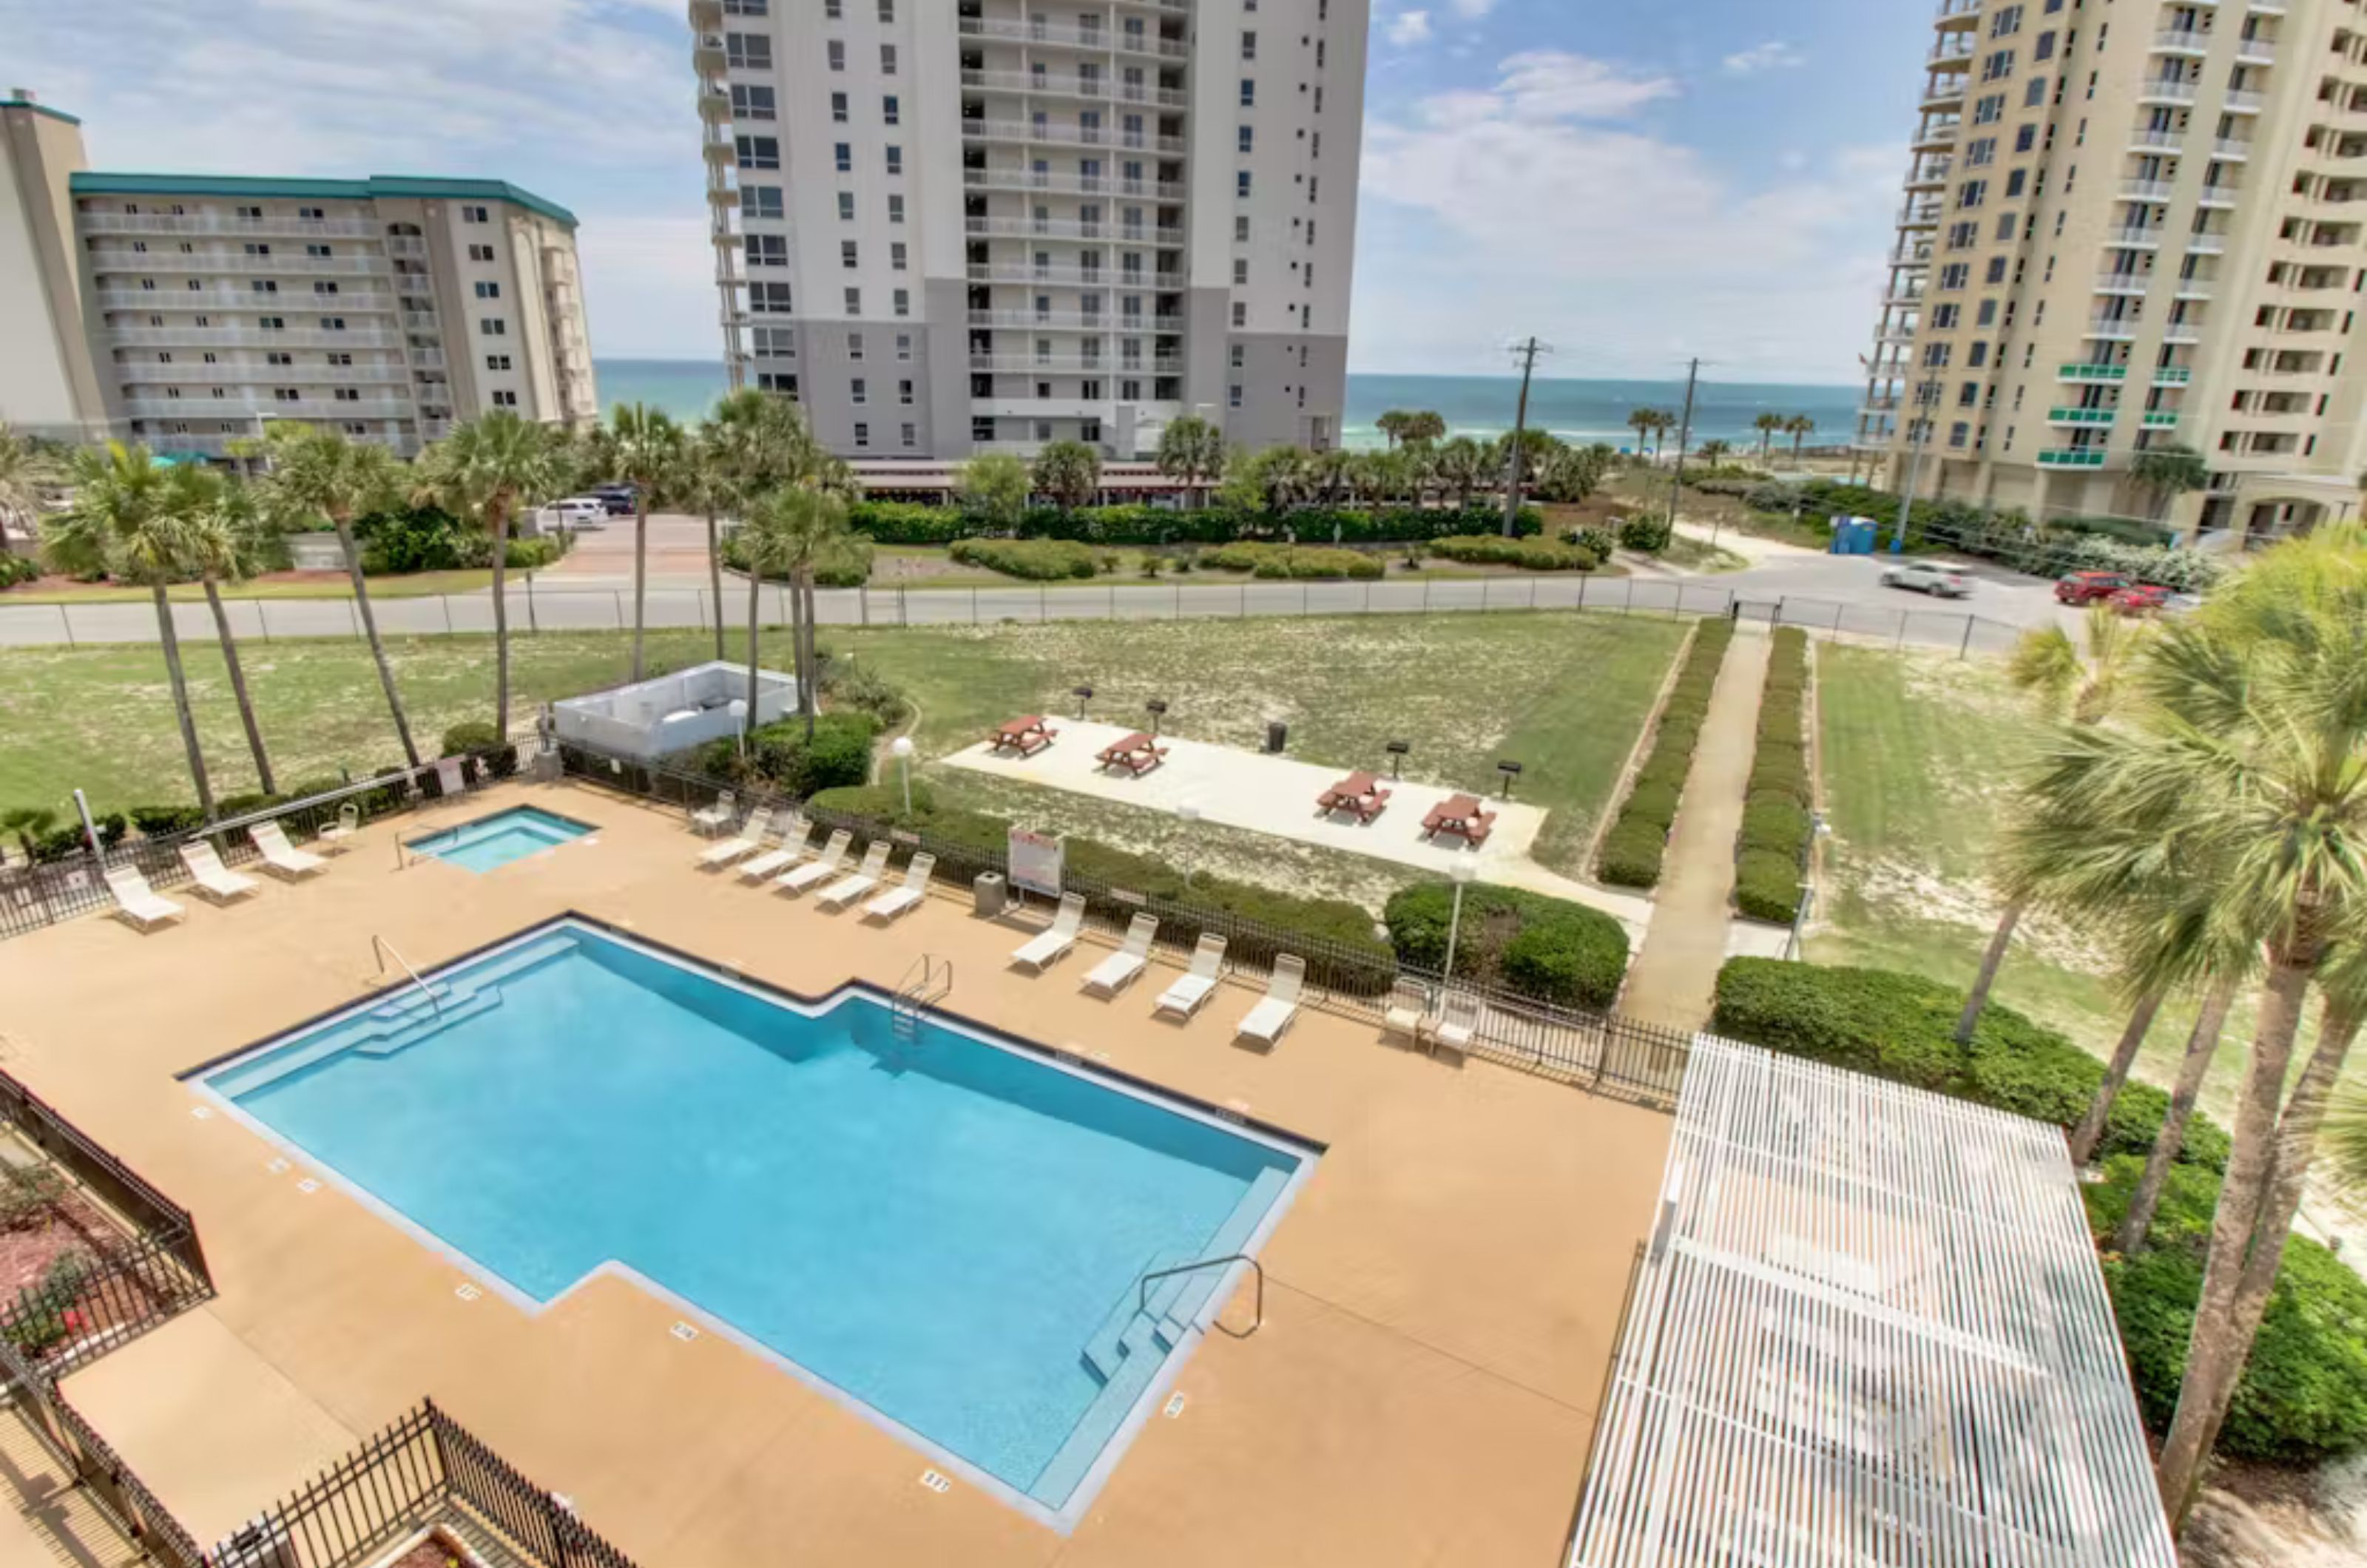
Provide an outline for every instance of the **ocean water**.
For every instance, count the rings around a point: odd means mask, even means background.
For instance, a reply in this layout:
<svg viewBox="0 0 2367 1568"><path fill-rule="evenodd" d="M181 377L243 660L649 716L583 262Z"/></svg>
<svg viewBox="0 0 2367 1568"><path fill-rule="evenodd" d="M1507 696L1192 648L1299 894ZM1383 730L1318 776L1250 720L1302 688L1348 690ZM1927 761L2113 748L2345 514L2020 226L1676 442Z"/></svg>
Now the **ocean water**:
<svg viewBox="0 0 2367 1568"><path fill-rule="evenodd" d="M1489 437L1512 428L1520 389L1515 378L1350 375L1344 437L1352 447L1384 445L1374 420L1390 409L1427 409L1442 413L1453 434ZM1852 436L1862 389L1847 386L1721 383L1704 380L1695 391L1693 441L1716 438L1755 446L1759 437L1751 423L1760 413L1804 414L1817 423L1807 445L1838 444ZM1531 388L1530 423L1572 442L1632 446L1637 437L1625 423L1630 412L1643 406L1681 412L1685 390L1682 381L1537 379ZM603 404L646 401L681 419L697 419L728 389L719 362L618 359L596 362ZM1778 435L1777 446L1788 446L1789 437Z"/></svg>
<svg viewBox="0 0 2367 1568"><path fill-rule="evenodd" d="M1051 1510L1062 1506L1180 1343L1184 1280L1138 1315L1137 1280L1150 1269L1245 1249L1308 1156L933 1022L901 1039L884 1004L856 994L817 1010L792 1009L584 926L566 922L434 975L441 1007L406 990L212 1071L207 1088L530 1303L546 1304L612 1259L779 1355L798 1373L849 1396ZM1222 1270L1188 1277L1205 1303Z"/></svg>

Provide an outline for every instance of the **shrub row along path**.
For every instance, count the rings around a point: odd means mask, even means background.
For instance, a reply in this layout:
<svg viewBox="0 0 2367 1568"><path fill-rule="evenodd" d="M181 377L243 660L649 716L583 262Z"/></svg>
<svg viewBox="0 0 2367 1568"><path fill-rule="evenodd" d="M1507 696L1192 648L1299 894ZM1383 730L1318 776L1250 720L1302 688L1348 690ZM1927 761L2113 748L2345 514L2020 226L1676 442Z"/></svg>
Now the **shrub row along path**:
<svg viewBox="0 0 2367 1568"><path fill-rule="evenodd" d="M1717 973L1727 956L1735 846L1757 744L1757 721L1772 644L1765 626L1741 626L1724 661L1689 773L1642 948L1629 976L1620 1011L1645 1021L1692 1030L1704 1027L1711 1015Z"/></svg>

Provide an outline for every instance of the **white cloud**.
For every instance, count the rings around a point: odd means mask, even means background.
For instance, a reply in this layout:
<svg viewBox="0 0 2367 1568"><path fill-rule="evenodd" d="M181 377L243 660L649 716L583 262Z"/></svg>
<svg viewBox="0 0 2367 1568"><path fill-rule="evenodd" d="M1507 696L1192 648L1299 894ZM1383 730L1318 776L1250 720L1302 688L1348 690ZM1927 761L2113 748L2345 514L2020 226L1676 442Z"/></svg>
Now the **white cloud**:
<svg viewBox="0 0 2367 1568"><path fill-rule="evenodd" d="M1475 20L1486 17L1494 8L1498 0L1451 0L1452 8L1459 17L1468 20Z"/></svg>
<svg viewBox="0 0 2367 1568"><path fill-rule="evenodd" d="M1417 9L1401 12L1389 21L1384 31L1388 42L1401 47L1429 40L1433 36L1429 12Z"/></svg>
<svg viewBox="0 0 2367 1568"><path fill-rule="evenodd" d="M1633 124L1636 112L1679 91L1670 80L1577 55L1536 51L1504 60L1492 90L1443 94L1418 103L1408 116L1369 123L1364 171L1365 222L1390 235L1387 281L1368 277L1357 294L1353 341L1358 367L1494 370L1492 345L1512 333L1537 332L1560 344L1562 375L1663 374L1682 348L1714 357L1726 378L1845 378L1868 329L1902 152L1893 148L1848 150L1768 187L1743 189L1696 151Z"/></svg>
<svg viewBox="0 0 2367 1568"><path fill-rule="evenodd" d="M1730 74L1746 75L1772 70L1798 68L1806 63L1806 57L1791 44L1779 40L1772 40L1727 56L1722 61L1723 69Z"/></svg>

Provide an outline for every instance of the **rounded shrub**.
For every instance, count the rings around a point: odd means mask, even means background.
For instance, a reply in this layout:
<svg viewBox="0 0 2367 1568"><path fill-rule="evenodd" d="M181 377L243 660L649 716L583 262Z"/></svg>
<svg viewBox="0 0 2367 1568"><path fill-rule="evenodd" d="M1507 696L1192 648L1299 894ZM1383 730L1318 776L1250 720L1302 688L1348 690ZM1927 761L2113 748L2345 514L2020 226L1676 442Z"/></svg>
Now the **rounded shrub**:
<svg viewBox="0 0 2367 1568"><path fill-rule="evenodd" d="M1617 995L1629 955L1626 930L1604 912L1561 899L1485 884L1466 887L1455 953L1455 972L1497 982L1547 1002L1595 1010L1607 1009ZM1421 884L1399 890L1386 905L1384 918L1396 955L1408 965L1434 972L1444 967L1454 904L1452 886L1444 882Z"/></svg>
<svg viewBox="0 0 2367 1568"><path fill-rule="evenodd" d="M1785 924L1795 919L1801 893L1801 876L1795 855L1761 850L1747 850L1738 858L1734 902L1738 912L1750 918Z"/></svg>

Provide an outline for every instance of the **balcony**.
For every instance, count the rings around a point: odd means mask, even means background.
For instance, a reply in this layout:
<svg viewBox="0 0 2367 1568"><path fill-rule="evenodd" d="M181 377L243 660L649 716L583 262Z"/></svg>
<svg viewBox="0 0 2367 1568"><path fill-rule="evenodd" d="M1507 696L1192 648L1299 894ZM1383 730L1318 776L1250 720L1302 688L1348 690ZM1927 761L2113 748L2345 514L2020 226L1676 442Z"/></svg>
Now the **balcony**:
<svg viewBox="0 0 2367 1568"><path fill-rule="evenodd" d="M101 308L148 310L256 310L268 312L325 310L336 313L385 312L393 310L392 294L356 291L317 296L308 291L264 291L223 288L131 290L102 288L95 292Z"/></svg>
<svg viewBox="0 0 2367 1568"><path fill-rule="evenodd" d="M2214 155L2223 160L2239 162L2248 162L2253 147L2249 140L2229 139L2214 140L2213 150Z"/></svg>
<svg viewBox="0 0 2367 1568"><path fill-rule="evenodd" d="M1905 229L1937 228L1942 211L1939 203L1911 204L1902 209L1897 220L1898 226Z"/></svg>
<svg viewBox="0 0 2367 1568"><path fill-rule="evenodd" d="M2138 102L2146 104L2191 105L2197 100L2199 90L2196 84L2180 79L2154 78L2142 83L2138 90Z"/></svg>
<svg viewBox="0 0 2367 1568"><path fill-rule="evenodd" d="M1965 95L1963 75L1953 75L1947 78L1932 81L1918 105L1920 110L1927 113L1954 108L1961 108Z"/></svg>
<svg viewBox="0 0 2367 1568"><path fill-rule="evenodd" d="M2094 287L2097 293L2124 296L2142 296L2147 289L2152 280L2150 275L2121 272L2105 272L2098 276Z"/></svg>
<svg viewBox="0 0 2367 1568"><path fill-rule="evenodd" d="M2208 53L2212 40L2210 34L2191 30L2169 29L2156 33L2149 46L2154 52L2200 57Z"/></svg>
<svg viewBox="0 0 2367 1568"><path fill-rule="evenodd" d="M1942 36L1927 54L1927 62L1932 64L1967 69L1977 49L1977 39L1959 33Z"/></svg>
<svg viewBox="0 0 2367 1568"><path fill-rule="evenodd" d="M271 216L257 219L240 219L221 214L127 214L82 212L75 214L78 231L88 234L182 235L209 234L324 238L367 238L376 233L376 225L362 218L310 220Z"/></svg>
<svg viewBox="0 0 2367 1568"><path fill-rule="evenodd" d="M311 330L269 330L188 325L154 327L143 326L110 326L105 329L108 343L124 346L262 347L270 348L326 347L333 348L398 347L404 342L400 333L365 328L343 331Z"/></svg>
<svg viewBox="0 0 2367 1568"><path fill-rule="evenodd" d="M2045 421L2052 425L2108 426L2116 419L2117 410L2107 408L2057 407L2049 410Z"/></svg>
<svg viewBox="0 0 2367 1568"><path fill-rule="evenodd" d="M2143 413L2141 423L2144 428L2152 429L2172 428L2181 422L2182 414L2173 411L2150 411Z"/></svg>
<svg viewBox="0 0 2367 1568"><path fill-rule="evenodd" d="M2172 321L2165 326L2162 335L2163 343L2172 344L2197 344L2202 341L2203 324L2195 321Z"/></svg>
<svg viewBox="0 0 2367 1568"><path fill-rule="evenodd" d="M1011 237L1104 243L1113 237L1114 226L1105 222L1083 222L1079 220L1027 218L991 218L965 217L965 231L970 235Z"/></svg>
<svg viewBox="0 0 2367 1568"><path fill-rule="evenodd" d="M1190 59L1190 44L1131 31L1062 26L1038 20L958 17L957 28L960 35L1025 44L1076 48L1094 51L1113 51L1184 61Z"/></svg>
<svg viewBox="0 0 2367 1568"><path fill-rule="evenodd" d="M2173 295L2174 299L2180 300L2207 300L2213 298L2214 291L2214 280L2199 278L2181 278L2178 282Z"/></svg>
<svg viewBox="0 0 2367 1568"><path fill-rule="evenodd" d="M1124 132L1108 128L968 118L962 121L962 135L967 141L1003 141L1070 146L1109 147L1180 154L1189 150L1187 139L1144 132Z"/></svg>
<svg viewBox="0 0 2367 1568"><path fill-rule="evenodd" d="M2203 185L2197 193L2197 206L2203 209L2226 210L2235 209L2238 201L2239 186L2223 183Z"/></svg>
<svg viewBox="0 0 2367 1568"><path fill-rule="evenodd" d="M2128 142L2133 151L2147 152L2165 149L2177 150L2183 148L2186 139L2182 133L2171 130L2144 129L2132 133Z"/></svg>
<svg viewBox="0 0 2367 1568"><path fill-rule="evenodd" d="M2037 455L2038 466L2049 468L2101 468L2105 465L2106 452L2101 448L2064 448L2040 451Z"/></svg>
<svg viewBox="0 0 2367 1568"><path fill-rule="evenodd" d="M2117 341L2132 341L2136 337L2140 324L2136 318L2098 315L2090 318L2082 337Z"/></svg>
<svg viewBox="0 0 2367 1568"><path fill-rule="evenodd" d="M2238 39L2235 58L2238 63L2252 65L2266 65L2274 63L2277 53L2274 40L2252 38Z"/></svg>
<svg viewBox="0 0 2367 1568"><path fill-rule="evenodd" d="M2184 249L2191 254L2224 254L2225 247L2225 236L2218 233L2190 233L2184 242Z"/></svg>
<svg viewBox="0 0 2367 1568"><path fill-rule="evenodd" d="M407 385L410 374L404 365L331 366L323 364L278 366L255 361L201 364L164 363L132 360L114 362L101 367L124 386L164 385L243 386L255 382L352 385Z"/></svg>
<svg viewBox="0 0 2367 1568"><path fill-rule="evenodd" d="M2231 90L2225 95L2222 101L2222 108L2228 113L2259 114L2265 107L2265 95L2258 92Z"/></svg>
<svg viewBox="0 0 2367 1568"><path fill-rule="evenodd" d="M258 416L342 419L412 417L415 407L406 399L385 399L350 401L327 399L277 400L236 398L126 399L123 407L131 417L149 418L255 421Z"/></svg>
<svg viewBox="0 0 2367 1568"><path fill-rule="evenodd" d="M2058 367L2058 379L2073 382L2090 383L2117 383L2126 380L2127 369L2125 366L2090 363L2070 363Z"/></svg>
<svg viewBox="0 0 2367 1568"><path fill-rule="evenodd" d="M1068 311L1041 312L1021 310L973 310L967 311L968 325L978 327L1099 333L1117 331L1116 320L1107 314ZM1137 317L1129 330L1143 331L1142 318Z"/></svg>
<svg viewBox="0 0 2367 1568"><path fill-rule="evenodd" d="M151 273L315 276L352 276L387 274L390 265L385 258L368 254L314 256L300 254L250 254L241 252L145 253L114 250L92 251L88 263L94 275L147 274Z"/></svg>
<svg viewBox="0 0 2367 1568"><path fill-rule="evenodd" d="M976 89L1079 99L1150 105L1165 107L1189 108L1191 96L1184 91L1081 74L992 70L965 70L960 73L963 86Z"/></svg>
<svg viewBox="0 0 2367 1568"><path fill-rule="evenodd" d="M1958 141L1961 131L1961 122L1954 118L1934 123L1927 123L1920 127L1911 142L1913 150L1919 152L1952 147Z"/></svg>
<svg viewBox="0 0 2367 1568"><path fill-rule="evenodd" d="M2169 387L2184 386L2191 383L2192 373L2191 368L2177 367L2158 367L2153 371L2152 381L2155 387Z"/></svg>
<svg viewBox="0 0 2367 1568"><path fill-rule="evenodd" d="M2112 247L2139 249L2159 249L2164 231L2160 225L2127 226L2105 235L2104 243Z"/></svg>
<svg viewBox="0 0 2367 1568"><path fill-rule="evenodd" d="M1093 377L1149 374L1174 375L1183 373L1184 362L1180 357L1157 357L1146 362L1125 364L1105 360L1063 356L1043 357L1027 355L1001 355L974 352L968 356L971 370L1001 373Z"/></svg>
<svg viewBox="0 0 2367 1568"><path fill-rule="evenodd" d="M701 76L720 74L727 67L727 51L724 37L719 33L700 33L694 36L694 69Z"/></svg>
<svg viewBox="0 0 2367 1568"><path fill-rule="evenodd" d="M2151 202L2162 202L2169 199L2175 187L2168 181L2131 179L2122 181L2119 193L2121 199Z"/></svg>
<svg viewBox="0 0 2367 1568"><path fill-rule="evenodd" d="M1935 17L1935 26L1944 28L1976 27L1983 0L1942 0Z"/></svg>
<svg viewBox="0 0 2367 1568"><path fill-rule="evenodd" d="M697 96L698 111L702 119L710 123L727 122L732 118L733 109L731 98L727 91L710 87L699 92Z"/></svg>
<svg viewBox="0 0 2367 1568"><path fill-rule="evenodd" d="M991 167L984 169L964 169L962 181L967 188L1010 190L1073 195L1109 195L1172 202L1184 201L1187 187L1181 182L1129 179L1106 175L1042 173L1021 167Z"/></svg>

